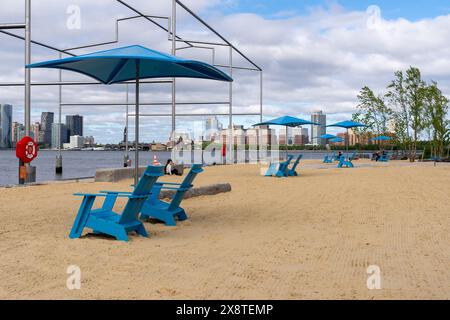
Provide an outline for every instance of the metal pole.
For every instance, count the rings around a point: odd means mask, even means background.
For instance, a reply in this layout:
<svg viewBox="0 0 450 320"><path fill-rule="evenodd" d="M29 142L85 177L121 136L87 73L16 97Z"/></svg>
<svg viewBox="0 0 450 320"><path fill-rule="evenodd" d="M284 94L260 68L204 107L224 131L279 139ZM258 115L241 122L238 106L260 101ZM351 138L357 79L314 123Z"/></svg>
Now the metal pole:
<svg viewBox="0 0 450 320"><path fill-rule="evenodd" d="M25 64L27 65L31 63L31 0L25 0ZM25 70L25 118L24 120L25 124L25 135L29 137L30 131L30 112L31 90L31 71L28 67Z"/></svg>
<svg viewBox="0 0 450 320"><path fill-rule="evenodd" d="M59 132L58 137L58 154L56 158L56 163L55 170L56 174L62 174L63 169L62 166L62 162L61 143L62 123L62 87L60 84L58 87L59 104L58 113ZM59 73L59 81L61 84L62 80L62 71L60 68ZM60 52L59 56L60 60L62 58L62 54Z"/></svg>
<svg viewBox="0 0 450 320"><path fill-rule="evenodd" d="M232 115L233 109L233 82L230 82L229 85L229 140L229 152L228 150L229 155L228 158L230 162L232 162L234 157L233 152L234 148L233 139L233 117L232 119L233 113ZM232 46L229 47L229 51L230 69L229 67L230 77L234 76L233 75L233 50Z"/></svg>
<svg viewBox="0 0 450 320"><path fill-rule="evenodd" d="M260 74L260 122L264 121L263 120L263 72L261 69Z"/></svg>
<svg viewBox="0 0 450 320"><path fill-rule="evenodd" d="M136 101L135 112L136 116L135 117L135 166L134 185L137 186L139 175L139 90L140 68L140 61L136 59L136 84L135 103Z"/></svg>
<svg viewBox="0 0 450 320"><path fill-rule="evenodd" d="M349 146L349 130L347 127L346 132L347 132L346 137L346 150L348 154Z"/></svg>
<svg viewBox="0 0 450 320"><path fill-rule="evenodd" d="M31 83L31 72L29 68L25 68L25 83L24 87L25 91L24 93L25 97L24 98L25 102L24 111L25 135L28 136L30 135L30 131L31 123L30 119ZM31 64L31 0L25 0L25 65ZM19 163L19 184L24 184L27 182L34 182L36 177L35 172L35 167L31 167L30 164L24 164L21 160Z"/></svg>
<svg viewBox="0 0 450 320"><path fill-rule="evenodd" d="M124 163L124 167L128 167L129 159L128 141L129 133L129 125L128 127L129 121L129 86L127 82L126 87L126 118L125 129L126 131L124 136L125 140L125 150Z"/></svg>
<svg viewBox="0 0 450 320"><path fill-rule="evenodd" d="M261 124L263 121L263 72L261 69L260 74L260 118L259 120ZM258 133L258 138L257 145L262 147L262 136L259 134ZM260 152L261 152L259 147L257 147L257 161L259 164L260 160ZM272 148L272 143L270 140L270 145ZM268 128L268 133L270 132L270 128ZM258 130L259 133L261 132L262 131ZM266 154L267 156L267 151Z"/></svg>
<svg viewBox="0 0 450 320"><path fill-rule="evenodd" d="M171 136L172 138L172 142L173 144L175 140L174 133L175 135L176 125L176 80L174 77L172 80L172 105L171 128L172 132ZM172 16L171 20L172 26L172 55L176 56L176 8L177 4L176 0L172 0Z"/></svg>
<svg viewBox="0 0 450 320"><path fill-rule="evenodd" d="M288 145L288 126L286 126L286 130L285 133L286 131L285 142L285 153L286 159L287 161L288 153L288 147L287 149Z"/></svg>

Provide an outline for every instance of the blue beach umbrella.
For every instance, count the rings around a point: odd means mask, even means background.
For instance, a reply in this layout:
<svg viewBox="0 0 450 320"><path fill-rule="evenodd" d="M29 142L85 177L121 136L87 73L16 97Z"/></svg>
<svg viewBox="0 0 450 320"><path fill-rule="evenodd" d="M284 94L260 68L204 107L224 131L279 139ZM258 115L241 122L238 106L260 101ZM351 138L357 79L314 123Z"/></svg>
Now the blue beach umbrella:
<svg viewBox="0 0 450 320"><path fill-rule="evenodd" d="M344 139L340 137L338 137L328 140L333 143L339 143L344 141Z"/></svg>
<svg viewBox="0 0 450 320"><path fill-rule="evenodd" d="M284 116L279 118L273 119L269 121L264 122L253 125L254 126L270 125L274 125L285 126L286 128L286 146L287 144L287 135L288 127L296 127L306 125L320 125L320 124L306 120L290 116ZM287 147L286 149L286 156L287 154Z"/></svg>
<svg viewBox="0 0 450 320"><path fill-rule="evenodd" d="M352 121L345 121L334 124L326 126L329 127L334 127L345 128L347 131L347 133L346 138L347 136L346 143L346 149L348 152L348 143L349 145L348 137L348 130L354 128L363 127L367 127L366 125L358 122Z"/></svg>
<svg viewBox="0 0 450 320"><path fill-rule="evenodd" d="M385 136L380 136L375 138L369 139L372 141L391 141L392 139L391 137Z"/></svg>
<svg viewBox="0 0 450 320"><path fill-rule="evenodd" d="M72 71L86 75L95 79L105 84L111 84L134 80L136 81L135 141L135 183L137 185L139 160L138 148L139 142L139 80L150 78L197 78L231 82L234 81L230 76L211 65L198 61L184 59L137 45L132 45L73 57L36 63L28 65L25 68L51 68Z"/></svg>
<svg viewBox="0 0 450 320"><path fill-rule="evenodd" d="M338 137L337 136L329 134L325 134L319 137L320 138L326 140L334 139Z"/></svg>

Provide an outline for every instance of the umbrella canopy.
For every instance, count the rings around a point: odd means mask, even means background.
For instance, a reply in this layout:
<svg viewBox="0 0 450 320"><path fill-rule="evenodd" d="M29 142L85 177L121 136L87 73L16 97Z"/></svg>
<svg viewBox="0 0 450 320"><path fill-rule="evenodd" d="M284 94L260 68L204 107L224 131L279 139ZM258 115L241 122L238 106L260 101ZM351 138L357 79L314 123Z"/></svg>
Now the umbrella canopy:
<svg viewBox="0 0 450 320"><path fill-rule="evenodd" d="M320 138L326 140L334 139L338 137L337 136L329 134L326 134L319 137Z"/></svg>
<svg viewBox="0 0 450 320"><path fill-rule="evenodd" d="M333 143L339 143L344 141L344 139L340 137L338 137L328 140Z"/></svg>
<svg viewBox="0 0 450 320"><path fill-rule="evenodd" d="M364 127L368 127L366 125L361 123L349 120L348 121L344 121L336 123L336 124L329 125L326 127L336 127L345 128L347 131L347 133L346 138L347 136L346 143L346 150L348 151L349 146L347 145L349 144L348 140L348 130L352 128Z"/></svg>
<svg viewBox="0 0 450 320"><path fill-rule="evenodd" d="M294 117L288 116L285 116L278 118L265 122L259 123L252 126L271 125L277 125L289 127L295 127L305 125L321 125L317 123L316 123L306 120Z"/></svg>
<svg viewBox="0 0 450 320"><path fill-rule="evenodd" d="M392 140L392 138L387 136L380 136L375 138L369 139L372 141L388 141Z"/></svg>
<svg viewBox="0 0 450 320"><path fill-rule="evenodd" d="M348 129L360 127L366 127L366 125L358 122L352 121L345 121L334 124L326 126L329 127L338 127Z"/></svg>
<svg viewBox="0 0 450 320"><path fill-rule="evenodd" d="M93 78L105 84L111 84L137 79L136 65L139 64L139 73L138 75L140 79L165 77L172 78L176 77L209 79L232 82L233 80L227 74L216 68L200 61L188 60L157 51L138 45L124 47L61 59L42 62L32 64L25 66L28 68L52 68L72 71L84 74Z"/></svg>
<svg viewBox="0 0 450 320"><path fill-rule="evenodd" d="M26 68L51 68L72 71L86 75L95 79L105 84L112 84L132 80L136 80L136 100L135 123L135 185L138 180L139 156L139 80L150 78L198 78L222 81L233 82L232 78L223 72L211 65L198 61L184 59L150 49L137 45L134 45L72 57L36 63L27 65Z"/></svg>
<svg viewBox="0 0 450 320"><path fill-rule="evenodd" d="M286 128L286 145L288 145L287 137L288 135L288 127L296 127L306 125L321 125L317 123L316 123L306 120L290 116L285 116L278 118L268 121L260 123L254 125L252 126L271 125L276 125L285 126ZM286 147L286 158L287 156L287 152L288 152Z"/></svg>

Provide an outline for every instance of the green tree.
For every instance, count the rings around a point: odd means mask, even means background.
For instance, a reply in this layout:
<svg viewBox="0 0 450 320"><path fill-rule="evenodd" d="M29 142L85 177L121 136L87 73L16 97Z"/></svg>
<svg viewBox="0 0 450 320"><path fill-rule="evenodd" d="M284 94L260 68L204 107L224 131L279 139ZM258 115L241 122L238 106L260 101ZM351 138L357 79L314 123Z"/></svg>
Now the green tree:
<svg viewBox="0 0 450 320"><path fill-rule="evenodd" d="M413 132L412 135L412 140L410 148L410 159L413 163L417 156L417 144L420 134L426 127L425 103L426 89L426 83L422 79L420 69L412 67L406 71L405 87L406 93L407 105L409 109L409 125Z"/></svg>
<svg viewBox="0 0 450 320"><path fill-rule="evenodd" d="M393 126L396 136L397 141L404 150L410 149L411 140L410 136L409 121L409 108L408 108L406 91L405 78L403 71L396 71L395 74L395 79L388 85L386 97L393 113L392 114L392 118Z"/></svg>
<svg viewBox="0 0 450 320"><path fill-rule="evenodd" d="M374 92L370 88L366 86L361 91L358 97L359 104L358 105L358 111L355 115L354 118L367 125L367 129L377 134L377 135L386 134L388 131L388 123L391 118L392 114L392 110L386 106L383 96L376 96Z"/></svg>
<svg viewBox="0 0 450 320"><path fill-rule="evenodd" d="M443 95L441 90L438 87L436 82L433 82L432 84L425 88L425 97L426 123L431 132L432 138L432 148L435 156L442 157L444 156L445 145L446 147L450 135L449 122L447 119L449 108L449 100Z"/></svg>

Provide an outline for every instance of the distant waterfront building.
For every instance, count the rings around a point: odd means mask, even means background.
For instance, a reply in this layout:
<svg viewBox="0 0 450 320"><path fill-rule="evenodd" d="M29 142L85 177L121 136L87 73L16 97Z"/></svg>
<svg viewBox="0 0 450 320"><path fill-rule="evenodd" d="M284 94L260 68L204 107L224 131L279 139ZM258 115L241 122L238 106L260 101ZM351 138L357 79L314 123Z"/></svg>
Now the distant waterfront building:
<svg viewBox="0 0 450 320"><path fill-rule="evenodd" d="M2 105L0 105L0 148L12 148L12 105L6 104Z"/></svg>
<svg viewBox="0 0 450 320"><path fill-rule="evenodd" d="M23 125L17 122L13 122L12 125L12 142L14 146L20 139L19 140L20 131L23 130Z"/></svg>
<svg viewBox="0 0 450 320"><path fill-rule="evenodd" d="M35 123L31 125L30 135L37 143L39 139L40 127L41 127L39 122L35 122Z"/></svg>
<svg viewBox="0 0 450 320"><path fill-rule="evenodd" d="M67 115L66 118L66 124L69 138L71 136L83 136L83 117L79 115Z"/></svg>
<svg viewBox="0 0 450 320"><path fill-rule="evenodd" d="M326 115L321 111L319 111L314 113L311 116L311 121L320 124L320 126L314 125L311 126L311 141L313 145L325 145L327 142L319 137L326 134Z"/></svg>
<svg viewBox="0 0 450 320"><path fill-rule="evenodd" d="M287 127L283 127L279 129L279 141L280 145L293 145L294 141L293 140L293 130L297 128ZM286 135L287 132L287 137Z"/></svg>
<svg viewBox="0 0 450 320"><path fill-rule="evenodd" d="M292 128L291 135L291 137L292 145L296 146L305 145L304 140L302 136L302 128L296 127L298 128Z"/></svg>
<svg viewBox="0 0 450 320"><path fill-rule="evenodd" d="M301 131L302 129L302 133L301 133L305 140L305 144L309 144L310 143L309 132L308 128L302 128Z"/></svg>
<svg viewBox="0 0 450 320"><path fill-rule="evenodd" d="M52 112L42 112L41 117L41 132L43 132L41 139L41 143L45 144L43 145L50 146L52 143L52 127L54 123L54 113Z"/></svg>
<svg viewBox="0 0 450 320"><path fill-rule="evenodd" d="M218 120L217 117L213 117L215 118L210 118L206 120L205 125L205 134L206 132L205 140L207 141L211 141L217 139L220 135L221 130L222 132L223 126Z"/></svg>
<svg viewBox="0 0 450 320"><path fill-rule="evenodd" d="M88 136L84 137L84 146L87 147L91 147L95 146L95 140L93 136Z"/></svg>
<svg viewBox="0 0 450 320"><path fill-rule="evenodd" d="M276 139L275 131L274 129L270 129L268 125L264 125L262 126L255 127L253 128L247 129L246 133L247 139L246 138L246 143L251 146L264 145L271 146L274 138Z"/></svg>
<svg viewBox="0 0 450 320"><path fill-rule="evenodd" d="M271 146L273 141L274 141L274 138L276 138L275 131L274 129L270 129L268 125L263 125L265 126L260 126L258 127L258 131L259 141L260 145L264 145Z"/></svg>
<svg viewBox="0 0 450 320"><path fill-rule="evenodd" d="M70 136L70 141L69 145L70 149L80 149L84 147L84 137L77 135L73 136Z"/></svg>
<svg viewBox="0 0 450 320"><path fill-rule="evenodd" d="M248 128L246 132L246 143L251 146L257 146L258 144L258 129L256 128Z"/></svg>
<svg viewBox="0 0 450 320"><path fill-rule="evenodd" d="M240 125L237 125L233 126L233 143L236 145L245 145L246 141L246 131L244 130L244 126Z"/></svg>
<svg viewBox="0 0 450 320"><path fill-rule="evenodd" d="M67 139L67 128L65 124L53 123L51 133L51 145L53 149L57 149L59 146L63 148L63 144L68 142Z"/></svg>

